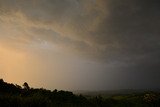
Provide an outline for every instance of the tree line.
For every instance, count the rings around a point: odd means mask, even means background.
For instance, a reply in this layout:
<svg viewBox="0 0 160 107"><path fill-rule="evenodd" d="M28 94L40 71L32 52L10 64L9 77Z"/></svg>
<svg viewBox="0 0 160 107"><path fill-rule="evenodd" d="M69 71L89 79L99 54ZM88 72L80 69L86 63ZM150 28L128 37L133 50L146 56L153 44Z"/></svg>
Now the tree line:
<svg viewBox="0 0 160 107"><path fill-rule="evenodd" d="M80 94L81 95L76 95L69 91L57 90L58 89L53 90L53 91L42 88L30 88L30 87L27 82L24 83L22 88L20 85L4 82L3 79L0 79L0 107L160 107L160 94L158 93L147 93L137 94L131 95L121 96L121 98L117 96L113 96L108 98L104 98L100 96L99 96L88 98Z"/></svg>

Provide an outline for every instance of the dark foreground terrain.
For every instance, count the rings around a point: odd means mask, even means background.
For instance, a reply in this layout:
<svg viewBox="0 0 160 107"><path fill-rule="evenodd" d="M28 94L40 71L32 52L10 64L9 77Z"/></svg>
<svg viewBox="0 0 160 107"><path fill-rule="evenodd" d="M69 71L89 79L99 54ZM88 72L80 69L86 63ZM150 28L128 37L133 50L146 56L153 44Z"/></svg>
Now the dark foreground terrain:
<svg viewBox="0 0 160 107"><path fill-rule="evenodd" d="M0 79L0 107L160 107L160 93L158 92L146 92L127 94L106 95L102 97L100 96L92 96L76 95L71 92L67 91L57 91L56 89L53 91L47 90L42 88L38 89L30 88L28 84L26 83L24 83L23 88L21 86L7 83Z"/></svg>

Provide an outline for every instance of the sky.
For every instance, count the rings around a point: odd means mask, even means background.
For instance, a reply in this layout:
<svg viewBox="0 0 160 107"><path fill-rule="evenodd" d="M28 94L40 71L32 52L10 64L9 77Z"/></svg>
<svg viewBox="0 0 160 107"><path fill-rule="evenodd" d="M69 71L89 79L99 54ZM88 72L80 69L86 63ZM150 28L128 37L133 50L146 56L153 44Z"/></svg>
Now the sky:
<svg viewBox="0 0 160 107"><path fill-rule="evenodd" d="M160 1L156 0L0 0L0 78L2 78L8 82L16 83L22 85L25 81L32 87L42 87L53 90L53 89L66 90L106 90L129 89L155 89L160 88L160 30Z"/></svg>

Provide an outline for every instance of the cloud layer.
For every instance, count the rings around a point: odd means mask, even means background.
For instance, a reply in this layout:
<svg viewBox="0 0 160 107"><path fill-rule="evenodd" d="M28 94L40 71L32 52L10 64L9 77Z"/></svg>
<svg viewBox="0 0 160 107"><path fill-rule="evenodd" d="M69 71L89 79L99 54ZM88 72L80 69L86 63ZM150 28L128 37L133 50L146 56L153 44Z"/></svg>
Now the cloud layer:
<svg viewBox="0 0 160 107"><path fill-rule="evenodd" d="M62 0L64 1L56 0L0 0L0 39L1 45L8 45L17 49L30 48L37 46L37 48L48 48L61 50L61 52L79 56L79 57L104 64L114 66L116 70L121 69L125 71L140 72L145 75L150 75L151 72L159 72L160 68L159 66L160 52L160 30L159 32L160 24L160 13L159 15L160 7L159 8L160 2L153 0L154 1L146 0L129 0L124 0ZM144 82L148 79L144 77L143 82ZM131 75L133 74L128 72L126 75ZM103 71L108 70L102 67ZM135 85L137 80L133 80ZM155 78L151 78L148 80L152 80ZM155 74L160 76L160 73ZM156 83L159 79L155 83Z"/></svg>

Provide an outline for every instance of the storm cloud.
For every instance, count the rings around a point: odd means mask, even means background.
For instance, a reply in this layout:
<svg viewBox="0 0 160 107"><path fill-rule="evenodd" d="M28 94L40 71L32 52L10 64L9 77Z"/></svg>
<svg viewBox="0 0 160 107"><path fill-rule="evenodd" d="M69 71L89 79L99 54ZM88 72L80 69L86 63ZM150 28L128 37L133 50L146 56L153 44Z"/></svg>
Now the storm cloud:
<svg viewBox="0 0 160 107"><path fill-rule="evenodd" d="M32 49L35 44L40 51L43 48L58 49L62 53L66 53L78 57L78 59L85 59L90 62L95 62L98 66L94 74L101 71L103 75L103 83L101 77L97 77L96 81L102 82L102 84L109 83L108 81L112 81L112 83L123 84L123 85L118 86L107 85L113 88L153 88L160 88L158 84L159 81L158 76L160 76L160 29L159 31L160 25L160 2L156 0L83 0L0 0L0 39L1 45L6 45L15 49L28 49ZM105 85L101 85L101 89L107 89ZM98 89L98 82L93 88ZM138 84L137 81L142 81L142 85ZM49 54L44 54L43 59L48 59L44 56ZM125 83L128 79L130 83ZM133 86L128 85L133 82ZM92 71L83 71L88 72L92 73ZM113 78L109 80L105 78ZM52 63L49 60L48 63ZM82 64L82 67L86 66ZM107 72L111 71L110 74Z"/></svg>

